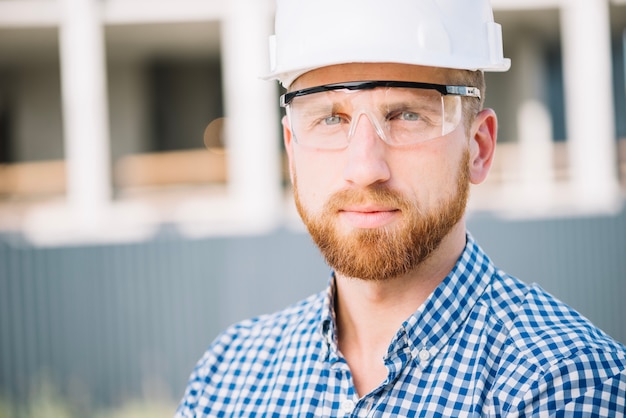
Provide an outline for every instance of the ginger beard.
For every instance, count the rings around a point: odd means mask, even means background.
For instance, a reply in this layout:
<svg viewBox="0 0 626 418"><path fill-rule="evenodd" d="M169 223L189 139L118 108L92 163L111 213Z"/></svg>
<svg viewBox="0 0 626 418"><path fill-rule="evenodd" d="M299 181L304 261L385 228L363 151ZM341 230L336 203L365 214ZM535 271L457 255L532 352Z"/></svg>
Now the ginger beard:
<svg viewBox="0 0 626 418"><path fill-rule="evenodd" d="M303 205L298 192L297 178L294 174L294 196L297 209L310 234L328 263L336 272L344 276L370 281L387 280L404 275L415 269L431 255L450 231L463 218L469 193L469 150L466 150L458 170L456 192L436 207L426 211L420 208L419 203L410 201L396 192L382 186L373 186L364 190L343 190L331 196L324 206L320 214L313 214ZM340 232L336 224L337 214L342 207L366 202L377 203L400 209L403 219L398 223L383 228L354 230L347 233Z"/></svg>

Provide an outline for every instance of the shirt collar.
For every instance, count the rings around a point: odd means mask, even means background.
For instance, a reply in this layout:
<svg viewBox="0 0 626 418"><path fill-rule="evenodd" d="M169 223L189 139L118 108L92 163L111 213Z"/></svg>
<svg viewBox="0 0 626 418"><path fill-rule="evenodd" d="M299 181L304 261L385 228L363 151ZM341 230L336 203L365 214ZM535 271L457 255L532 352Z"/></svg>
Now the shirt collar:
<svg viewBox="0 0 626 418"><path fill-rule="evenodd" d="M335 273L332 271L327 288L327 293L322 306L321 329L321 335L325 344L323 345L330 360L338 360L338 352L336 326L335 301L336 290L335 277Z"/></svg>
<svg viewBox="0 0 626 418"><path fill-rule="evenodd" d="M490 283L496 269L485 253L475 242L472 236L468 232L465 247L455 266L447 276L416 312L406 320L399 333L404 332L410 345L414 359L419 359L420 364L425 367L429 362L447 343L452 336L466 319Z"/></svg>
<svg viewBox="0 0 626 418"><path fill-rule="evenodd" d="M426 367L430 361L445 345L458 328L465 320L489 284L496 268L468 232L464 250L452 270L414 314L405 321L390 344L388 355L407 348L411 351L411 357L420 363L421 367ZM338 358L335 309L335 277L333 272L330 278L321 318L321 330L330 360Z"/></svg>

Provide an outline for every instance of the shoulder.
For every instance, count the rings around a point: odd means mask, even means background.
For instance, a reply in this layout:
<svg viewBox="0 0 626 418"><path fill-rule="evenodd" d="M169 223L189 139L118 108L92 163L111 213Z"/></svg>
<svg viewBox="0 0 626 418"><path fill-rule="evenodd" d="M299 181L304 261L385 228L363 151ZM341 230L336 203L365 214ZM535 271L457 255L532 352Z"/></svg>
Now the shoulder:
<svg viewBox="0 0 626 418"><path fill-rule="evenodd" d="M577 311L544 290L537 284L528 285L502 272L498 272L496 279L492 281L490 300L492 312L505 327L510 341L514 343L521 356L532 359L539 366L546 366L562 358L566 358L579 351L597 350L624 356L625 348L593 324Z"/></svg>
<svg viewBox="0 0 626 418"><path fill-rule="evenodd" d="M488 299L492 315L496 317L506 335L509 360L509 372L503 374L509 379L514 378L526 380L521 396L511 408L531 415L555 410L564 411L591 411L624 411L626 395L626 348L595 326L585 317L535 284L528 285L499 271L494 278Z"/></svg>
<svg viewBox="0 0 626 418"><path fill-rule="evenodd" d="M226 407L231 401L222 398L230 396L237 390L241 390L247 384L256 380L261 380L264 374L271 373L270 369L278 363L277 357L295 356L298 351L314 344L314 338L318 329L326 293L322 292L308 298L277 312L245 320L230 326L214 340L197 364L190 377L186 391L177 413L177 417L196 416L191 413L210 400L213 405L222 404Z"/></svg>

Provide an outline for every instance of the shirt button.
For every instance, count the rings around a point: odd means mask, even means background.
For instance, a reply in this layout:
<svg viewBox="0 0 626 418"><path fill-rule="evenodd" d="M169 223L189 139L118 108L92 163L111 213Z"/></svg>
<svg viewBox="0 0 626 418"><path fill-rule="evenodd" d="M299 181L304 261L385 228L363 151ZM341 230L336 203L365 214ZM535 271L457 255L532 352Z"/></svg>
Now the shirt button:
<svg viewBox="0 0 626 418"><path fill-rule="evenodd" d="M421 361L426 361L430 358L430 354L428 350L424 349L422 349L419 353L419 357Z"/></svg>
<svg viewBox="0 0 626 418"><path fill-rule="evenodd" d="M348 400L344 400L341 405L341 410L343 414L351 414L355 407L355 404L353 400L347 399Z"/></svg>

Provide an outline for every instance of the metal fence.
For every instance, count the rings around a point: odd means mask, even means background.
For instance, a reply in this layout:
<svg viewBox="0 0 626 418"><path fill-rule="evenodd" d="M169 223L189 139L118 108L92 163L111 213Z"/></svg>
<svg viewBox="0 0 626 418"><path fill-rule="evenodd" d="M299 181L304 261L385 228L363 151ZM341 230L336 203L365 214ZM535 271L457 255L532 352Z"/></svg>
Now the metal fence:
<svg viewBox="0 0 626 418"><path fill-rule="evenodd" d="M182 394L188 375L206 347L221 329L233 322L250 316L278 309L323 288L327 282L328 270L306 233L282 230L264 236L228 237L186 240L166 229L150 242L100 246L54 248L35 248L14 235L0 235L0 396L13 404L28 403L36 388L49 381L60 397L85 411L138 399L166 398L176 402ZM500 267L528 282L536 282L580 311L621 342L626 341L626 209L617 215L545 220L508 221L484 215L470 216L469 227L476 239Z"/></svg>

